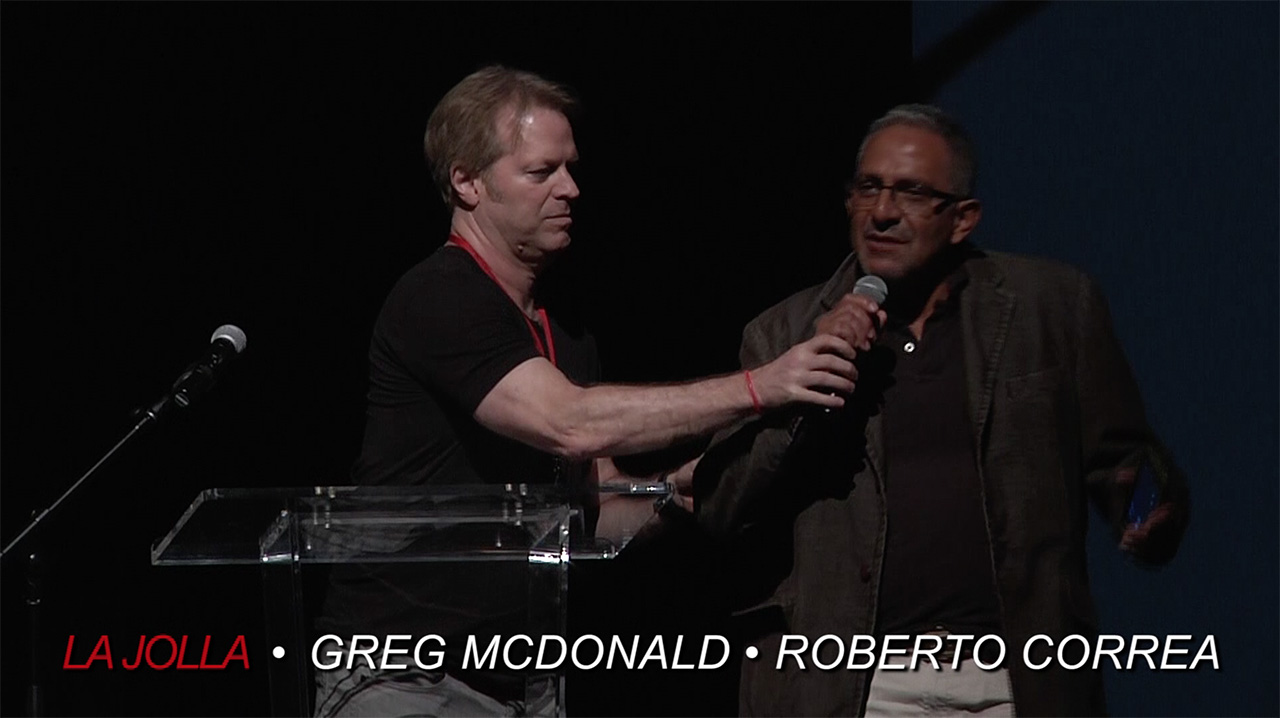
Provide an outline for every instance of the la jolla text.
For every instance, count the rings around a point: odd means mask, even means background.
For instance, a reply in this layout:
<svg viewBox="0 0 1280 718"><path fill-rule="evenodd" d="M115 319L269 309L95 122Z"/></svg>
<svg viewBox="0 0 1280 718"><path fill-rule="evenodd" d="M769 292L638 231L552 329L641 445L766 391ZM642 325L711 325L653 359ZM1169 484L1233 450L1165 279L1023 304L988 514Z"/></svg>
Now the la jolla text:
<svg viewBox="0 0 1280 718"><path fill-rule="evenodd" d="M245 669L249 670L249 659L245 636L237 635L225 653L210 653L211 641L220 647L225 644L214 640L210 635L203 636L203 646L199 649L199 662L191 662L195 655L193 642L193 652L188 656L188 635L180 635L180 641L167 634L159 634L149 637L144 634L139 637L132 663L128 658L131 650L119 655L119 662L125 670L134 671L144 664L150 670L161 671L174 667L178 670L224 670L232 664L238 664ZM101 634L84 662L73 661L76 637L73 633L68 638L63 665L63 670L89 670L98 664L105 665L106 670L115 670L115 664L109 635ZM211 662L210 657L225 656L221 662ZM132 644L125 642L126 647Z"/></svg>
<svg viewBox="0 0 1280 718"><path fill-rule="evenodd" d="M571 643L557 635L532 636L520 634L490 637L486 642L468 635L463 654L462 669L558 670L568 661L581 671L599 668L713 670L723 667L730 658L730 643L723 635L704 635L700 642L677 635L671 647L662 635L643 642L640 637L581 635ZM958 669L965 655L981 670L996 670L1004 665L1008 652L1002 637L995 635L891 635L880 637L856 634L848 637L824 635L812 640L801 634L783 634L774 665L778 671L791 664L802 670L868 670ZM1196 670L1202 663L1219 670L1215 636L1205 635L1191 658L1195 639L1192 635L1069 635L1058 641L1041 633L1028 639L1020 649L1022 663L1034 671L1056 665L1068 670L1097 669L1108 663L1120 671L1145 666L1151 670ZM407 633L383 636L356 633L348 642L330 633L314 641L310 654L312 665L318 670L351 669L359 662L374 670L405 669L413 665L426 671L444 667L446 640L433 633L416 639ZM755 660L756 652L749 647L747 657Z"/></svg>

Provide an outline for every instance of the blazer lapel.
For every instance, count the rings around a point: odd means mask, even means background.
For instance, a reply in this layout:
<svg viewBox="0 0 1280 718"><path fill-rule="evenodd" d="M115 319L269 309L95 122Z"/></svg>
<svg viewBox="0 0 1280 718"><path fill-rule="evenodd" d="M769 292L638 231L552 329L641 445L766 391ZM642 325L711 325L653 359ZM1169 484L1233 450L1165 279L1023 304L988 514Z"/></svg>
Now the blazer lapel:
<svg viewBox="0 0 1280 718"><path fill-rule="evenodd" d="M980 465L984 458L986 429L992 403L1000 359L1010 327L1016 298L1012 292L1003 287L1003 276L992 262L982 259L970 261L970 285L962 295L960 307L963 327L966 380L975 444L975 452Z"/></svg>
<svg viewBox="0 0 1280 718"><path fill-rule="evenodd" d="M885 466L884 456L882 424L883 412L878 412L868 417L865 428L866 454L875 475L877 483L883 494L884 488Z"/></svg>
<svg viewBox="0 0 1280 718"><path fill-rule="evenodd" d="M862 273L857 261L856 254L850 253L842 262L832 276L820 290L818 298L820 307L812 318L816 321L817 317L829 310L846 294L852 290Z"/></svg>

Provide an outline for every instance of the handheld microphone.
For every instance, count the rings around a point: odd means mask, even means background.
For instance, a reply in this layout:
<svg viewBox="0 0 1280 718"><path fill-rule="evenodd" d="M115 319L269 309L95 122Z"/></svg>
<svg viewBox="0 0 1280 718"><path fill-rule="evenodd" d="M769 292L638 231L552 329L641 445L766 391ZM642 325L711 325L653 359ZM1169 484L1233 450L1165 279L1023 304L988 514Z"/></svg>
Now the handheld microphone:
<svg viewBox="0 0 1280 718"><path fill-rule="evenodd" d="M857 280L851 293L866 296L882 306L888 295L888 287L883 279L875 275L865 275ZM881 327L878 317L872 315L871 320L878 331ZM825 407L821 413L825 415L833 414L833 408Z"/></svg>
<svg viewBox="0 0 1280 718"><path fill-rule="evenodd" d="M211 337L209 346L204 355L187 367L174 383L170 391L158 401L141 412L153 420L157 420L173 405L184 408L214 385L218 373L223 365L247 347L247 336L238 326L227 324L217 328Z"/></svg>
<svg viewBox="0 0 1280 718"><path fill-rule="evenodd" d="M853 289L853 293L863 295L869 297L879 305L883 305L888 295L888 290L887 285L884 280L875 275L866 275L857 280Z"/></svg>

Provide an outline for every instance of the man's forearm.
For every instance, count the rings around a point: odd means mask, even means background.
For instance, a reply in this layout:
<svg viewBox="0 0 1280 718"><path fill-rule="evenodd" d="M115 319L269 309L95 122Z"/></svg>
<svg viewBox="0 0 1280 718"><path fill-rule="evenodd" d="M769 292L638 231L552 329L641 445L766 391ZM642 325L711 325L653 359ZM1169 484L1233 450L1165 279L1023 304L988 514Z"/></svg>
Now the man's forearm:
<svg viewBox="0 0 1280 718"><path fill-rule="evenodd" d="M744 371L729 375L680 384L638 386L624 385L601 385L581 389L560 413L558 432L562 437L562 453L577 457L612 456L664 448L681 440L714 432L755 413L758 405Z"/></svg>
<svg viewBox="0 0 1280 718"><path fill-rule="evenodd" d="M855 387L854 350L844 340L830 336L819 336L792 347L776 360L744 372L679 384L642 386L610 385L583 387L573 385L546 359L530 359L510 371L487 395L474 412L478 421L489 429L541 449L576 460L658 449L689 437L712 433L752 414L797 403L837 408Z"/></svg>

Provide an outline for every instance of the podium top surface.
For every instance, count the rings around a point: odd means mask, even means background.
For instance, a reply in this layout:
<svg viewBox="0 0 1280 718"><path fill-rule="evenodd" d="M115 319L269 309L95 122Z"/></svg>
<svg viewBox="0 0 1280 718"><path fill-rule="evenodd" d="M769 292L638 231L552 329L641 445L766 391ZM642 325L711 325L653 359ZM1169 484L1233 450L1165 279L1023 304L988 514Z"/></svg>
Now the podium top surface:
<svg viewBox="0 0 1280 718"><path fill-rule="evenodd" d="M253 489L219 488L202 490L168 533L151 548L153 565L225 565L230 564L416 562L439 561L567 561L572 540L573 558L613 558L631 536L585 537L579 512L556 487L505 484L416 487L325 486ZM647 503L669 492L665 484L631 483L601 489L633 503Z"/></svg>

